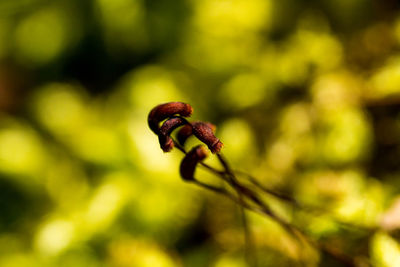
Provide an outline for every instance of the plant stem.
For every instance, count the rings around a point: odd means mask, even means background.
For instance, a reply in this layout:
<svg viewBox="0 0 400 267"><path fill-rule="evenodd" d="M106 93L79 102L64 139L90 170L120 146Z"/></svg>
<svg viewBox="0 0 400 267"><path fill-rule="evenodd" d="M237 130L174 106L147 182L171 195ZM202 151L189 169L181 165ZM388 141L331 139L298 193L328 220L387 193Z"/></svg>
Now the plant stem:
<svg viewBox="0 0 400 267"><path fill-rule="evenodd" d="M196 179L192 182L197 185L227 197L239 205L242 215L242 222L244 229L246 249L246 259L249 265L253 267L257 265L256 257L251 254L254 245L251 236L244 208L249 210L269 217L281 225L289 233L298 240L300 246L304 239L318 250L327 254L334 258L343 264L343 266L356 267L355 261L352 257L345 254L339 250L326 244L318 243L318 241L311 239L308 235L298 228L285 221L270 210L267 204L263 202L256 192L239 182L234 172L222 154L218 153L216 154L225 171L220 171L209 165L201 162L200 164L205 168L230 185L234 189L237 194L237 198L224 188L217 187L202 182ZM313 208L307 208L299 204L296 200L289 196L278 193L266 188L262 185L253 177L246 173L237 171L235 172L247 176L252 184L262 191L293 204L297 207L308 210ZM179 150L185 154L188 152L174 140L174 144ZM242 197L246 197L253 205L250 204Z"/></svg>

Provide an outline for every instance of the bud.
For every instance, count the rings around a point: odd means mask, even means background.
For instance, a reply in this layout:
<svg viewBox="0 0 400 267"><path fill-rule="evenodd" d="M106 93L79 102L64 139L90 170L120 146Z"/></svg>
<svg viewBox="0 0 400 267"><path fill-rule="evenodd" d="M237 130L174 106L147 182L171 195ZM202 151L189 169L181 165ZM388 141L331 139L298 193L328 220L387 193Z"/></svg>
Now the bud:
<svg viewBox="0 0 400 267"><path fill-rule="evenodd" d="M194 174L197 164L206 158L208 154L206 149L201 145L199 145L190 150L183 159L180 166L180 174L183 179L183 180L190 181L194 180Z"/></svg>
<svg viewBox="0 0 400 267"><path fill-rule="evenodd" d="M187 120L181 117L172 117L164 122L162 126L161 126L159 130L159 134L158 134L160 146L164 152L168 152L171 151L174 146L174 142L170 136L171 132L178 127L183 125L188 124Z"/></svg>
<svg viewBox="0 0 400 267"><path fill-rule="evenodd" d="M214 153L218 153L221 149L223 145L221 141L216 137L215 136L212 129L207 123L201 122L197 122L192 124L193 128L193 134L201 141L206 144L213 154Z"/></svg>
<svg viewBox="0 0 400 267"><path fill-rule="evenodd" d="M187 124L180 129L177 134L177 139L180 145L184 146L186 142L187 139L193 134L192 125L188 124ZM215 134L216 126L213 124L208 122L205 122L211 129Z"/></svg>
<svg viewBox="0 0 400 267"><path fill-rule="evenodd" d="M178 132L176 136L177 138L178 143L183 146L185 145L186 141L192 134L192 125L188 124L184 126L178 131Z"/></svg>
<svg viewBox="0 0 400 267"><path fill-rule="evenodd" d="M161 104L153 108L150 112L148 116L148 124L150 128L155 134L159 134L159 123L167 118L177 114L184 117L188 117L192 114L193 110L193 108L188 104L180 102L168 102L170 103Z"/></svg>

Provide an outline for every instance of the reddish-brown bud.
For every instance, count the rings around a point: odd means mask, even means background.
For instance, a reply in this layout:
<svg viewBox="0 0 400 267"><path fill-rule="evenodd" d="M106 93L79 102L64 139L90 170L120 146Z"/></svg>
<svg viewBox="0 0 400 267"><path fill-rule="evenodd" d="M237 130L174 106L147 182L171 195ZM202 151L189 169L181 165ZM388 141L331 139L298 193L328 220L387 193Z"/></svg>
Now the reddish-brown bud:
<svg viewBox="0 0 400 267"><path fill-rule="evenodd" d="M189 181L194 180L194 174L197 164L206 158L208 154L206 149L202 145L198 145L188 152L184 158L183 159L180 166L180 174L183 179L184 180Z"/></svg>
<svg viewBox="0 0 400 267"><path fill-rule="evenodd" d="M180 129L177 134L177 139L180 145L184 146L186 142L187 139L193 134L192 125L188 124L187 124ZM214 124L207 122L205 122L211 129L213 133L215 133L216 127ZM197 123L196 121L195 123Z"/></svg>
<svg viewBox="0 0 400 267"><path fill-rule="evenodd" d="M159 134L158 134L160 146L164 152L168 152L171 151L174 146L174 143L170 135L173 130L183 125L188 124L187 120L181 117L172 117L164 122L162 126L161 126L159 130Z"/></svg>
<svg viewBox="0 0 400 267"><path fill-rule="evenodd" d="M159 135L159 140L160 146L164 153L165 152L169 152L173 149L174 145L173 139L169 136Z"/></svg>
<svg viewBox="0 0 400 267"><path fill-rule="evenodd" d="M188 104L180 102L168 102L170 103L161 104L153 108L150 112L148 116L148 124L150 128L155 134L159 134L159 123L167 118L177 114L184 117L188 117L192 114L193 110L193 108Z"/></svg>
<svg viewBox="0 0 400 267"><path fill-rule="evenodd" d="M186 141L192 134L192 125L188 124L184 126L178 131L176 136L177 138L178 143L183 146L185 145Z"/></svg>
<svg viewBox="0 0 400 267"><path fill-rule="evenodd" d="M211 127L206 124L208 123L201 122L197 122L192 124L193 128L192 126L193 133L198 139L206 144L213 154L214 153L218 153L221 149L223 145L221 141L216 137L215 136Z"/></svg>

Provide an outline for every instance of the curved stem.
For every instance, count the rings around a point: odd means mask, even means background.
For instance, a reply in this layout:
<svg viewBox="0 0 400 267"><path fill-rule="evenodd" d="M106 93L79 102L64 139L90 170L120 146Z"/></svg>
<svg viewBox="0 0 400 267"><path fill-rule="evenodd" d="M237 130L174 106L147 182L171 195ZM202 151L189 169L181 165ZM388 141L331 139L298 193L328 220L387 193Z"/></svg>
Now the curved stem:
<svg viewBox="0 0 400 267"><path fill-rule="evenodd" d="M295 226L285 221L270 210L267 204L263 202L256 192L240 183L235 175L235 172L247 176L252 184L262 191L273 196L291 203L297 207L307 211L308 210L315 210L315 209L303 206L293 198L271 190L266 188L253 177L246 173L238 171L233 171L222 154L218 153L217 156L221 164L224 168L224 171L220 171L209 165L204 163L199 163L205 168L216 175L231 186L237 192L237 198L226 189L207 184L197 180L192 181L197 185L229 198L240 206L243 214L243 224L245 228L245 238L247 243L250 244L250 236L248 230L248 226L245 216L244 208L257 213L268 216L278 223L300 242L306 239L308 243L313 245L316 249L329 255L343 264L343 266L354 267L356 266L353 257L347 255L337 249L312 239L304 232ZM185 154L187 153L185 149L174 140L173 140L176 147ZM253 203L251 206L243 197L245 197ZM256 265L251 265L249 255L247 255L250 266L254 266ZM350 224L349 226L360 228Z"/></svg>

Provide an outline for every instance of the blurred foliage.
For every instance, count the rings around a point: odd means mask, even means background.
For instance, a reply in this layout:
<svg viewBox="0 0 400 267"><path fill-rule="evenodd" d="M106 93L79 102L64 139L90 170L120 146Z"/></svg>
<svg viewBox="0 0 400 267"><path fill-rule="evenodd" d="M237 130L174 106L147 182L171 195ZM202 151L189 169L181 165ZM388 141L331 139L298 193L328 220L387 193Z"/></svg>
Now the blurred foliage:
<svg viewBox="0 0 400 267"><path fill-rule="evenodd" d="M398 1L358 0L281 0L176 0L94 0L90 1L68 0L13 0L0 3L0 266L192 266L238 267L246 266L243 256L244 241L238 208L230 201L182 182L177 174L181 155L177 150L165 155L158 147L157 139L147 127L146 117L152 107L162 102L181 101L191 103L195 110L194 120L207 120L217 125L217 134L225 145L223 152L235 168L251 173L265 186L292 195L302 203L325 208L326 213L310 215L300 210L295 211L273 199L265 198L276 211L315 239L331 245L357 258L358 262L380 267L400 266L400 203L400 6ZM255 253L261 266L306 266L342 266L336 260L310 247L302 247L272 220L252 214L249 221L256 245ZM366 233L345 228L338 221L380 230ZM199 170L198 176L210 180L210 176Z"/></svg>

